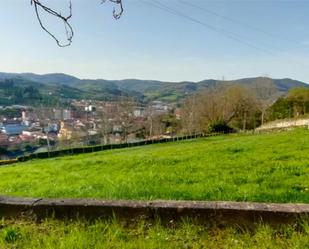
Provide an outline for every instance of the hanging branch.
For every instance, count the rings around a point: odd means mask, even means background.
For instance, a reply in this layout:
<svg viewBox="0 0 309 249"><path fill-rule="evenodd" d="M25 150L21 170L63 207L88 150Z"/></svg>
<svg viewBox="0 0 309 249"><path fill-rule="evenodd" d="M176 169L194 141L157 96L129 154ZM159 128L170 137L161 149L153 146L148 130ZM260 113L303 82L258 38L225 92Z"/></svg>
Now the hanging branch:
<svg viewBox="0 0 309 249"><path fill-rule="evenodd" d="M51 8L41 2L41 0L29 0L31 1L31 5L33 5L35 10L36 16L41 27L46 33L54 39L59 47L66 47L71 45L74 34L73 28L69 22L72 16L72 4L70 0L69 3L69 15L65 16ZM54 34L44 25L39 12L41 10L50 15L63 21L66 33L66 38L67 42L65 43L60 42L56 35ZM116 11L114 7L113 14L113 15L115 19L119 19L123 13L124 9L123 8L122 0L102 0L101 4L107 1L114 3L118 5L119 5L120 10Z"/></svg>
<svg viewBox="0 0 309 249"><path fill-rule="evenodd" d="M113 14L113 15L115 19L119 19L123 13L124 9L123 8L122 0L108 0L109 1L111 2L119 5L120 9L121 10L117 11L116 10L114 7ZM105 3L107 0L102 0L102 3Z"/></svg>
<svg viewBox="0 0 309 249"><path fill-rule="evenodd" d="M42 29L50 36L54 39L59 47L66 47L71 45L74 34L73 29L69 21L71 19L72 15L72 4L70 0L69 5L69 9L70 11L68 16L64 16L60 13L41 3L40 0L31 0L31 5L33 5L35 10L36 16ZM53 16L63 21L65 28L66 32L66 36L67 42L63 44L58 39L51 31L49 31L43 23L41 17L39 13L39 9L40 9Z"/></svg>

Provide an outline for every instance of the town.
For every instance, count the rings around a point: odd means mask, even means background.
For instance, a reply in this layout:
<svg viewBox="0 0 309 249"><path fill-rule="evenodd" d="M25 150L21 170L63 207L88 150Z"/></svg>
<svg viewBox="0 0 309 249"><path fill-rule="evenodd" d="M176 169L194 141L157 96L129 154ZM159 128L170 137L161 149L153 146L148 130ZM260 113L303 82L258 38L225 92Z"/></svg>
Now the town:
<svg viewBox="0 0 309 249"><path fill-rule="evenodd" d="M73 100L69 108L39 107L16 105L0 107L0 148L1 159L6 159L15 158L22 155L70 147L94 145L99 144L114 144L126 142L134 142L146 139L157 139L166 136L172 135L173 129L171 122L169 120L173 119L175 124L180 117L179 111L174 104L170 104L159 101L153 101L146 105L141 105L127 98L124 98L119 101L110 102L82 100Z"/></svg>
<svg viewBox="0 0 309 249"><path fill-rule="evenodd" d="M256 249L309 248L309 28L309 1L277 0L260 1L198 0L106 0L94 1L62 0L52 1L44 0L14 1L1 1L0 20L0 248L37 249L102 249L106 248L143 249L201 248L218 249Z"/></svg>

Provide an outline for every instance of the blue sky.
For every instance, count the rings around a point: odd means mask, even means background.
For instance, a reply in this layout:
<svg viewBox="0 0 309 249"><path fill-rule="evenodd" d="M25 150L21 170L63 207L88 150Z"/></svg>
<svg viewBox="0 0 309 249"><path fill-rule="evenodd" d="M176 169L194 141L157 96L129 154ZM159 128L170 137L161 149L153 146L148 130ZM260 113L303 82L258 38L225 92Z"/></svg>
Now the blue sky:
<svg viewBox="0 0 309 249"><path fill-rule="evenodd" d="M207 0L123 0L125 11L121 19L117 21L112 18L113 5L108 3L101 5L99 0L72 0L73 8L73 18L71 22L75 32L73 43L69 48L59 48L40 28L28 0L6 0L0 2L0 72L29 72L42 73L62 72L85 78L123 79L128 78L154 79L167 81L200 80L212 78L219 79L232 79L256 76L268 76L278 78L288 77L304 81L309 83L309 1L251 0L242 1L224 0L211 1ZM64 14L68 9L68 3L64 0L45 0L44 2L56 7ZM62 24L47 18L43 18L49 27L61 36L63 29ZM164 6L168 6L177 15L168 12Z"/></svg>

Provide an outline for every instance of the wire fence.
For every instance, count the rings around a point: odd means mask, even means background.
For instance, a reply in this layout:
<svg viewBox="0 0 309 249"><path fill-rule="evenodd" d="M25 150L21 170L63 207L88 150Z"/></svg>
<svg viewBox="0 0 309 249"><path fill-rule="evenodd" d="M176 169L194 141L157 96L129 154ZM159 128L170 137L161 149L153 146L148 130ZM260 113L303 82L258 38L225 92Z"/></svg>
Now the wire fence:
<svg viewBox="0 0 309 249"><path fill-rule="evenodd" d="M117 149L141 146L164 143L181 141L207 137L216 136L220 133L212 133L210 134L198 134L182 136L178 136L167 138L158 139L144 140L136 142L129 143L111 144L99 145L91 146L75 147L59 150L50 151L37 153L33 153L28 155L21 156L15 159L7 160L0 160L0 165L6 165L15 163L19 162L23 162L35 159L42 159L73 155L103 151Z"/></svg>

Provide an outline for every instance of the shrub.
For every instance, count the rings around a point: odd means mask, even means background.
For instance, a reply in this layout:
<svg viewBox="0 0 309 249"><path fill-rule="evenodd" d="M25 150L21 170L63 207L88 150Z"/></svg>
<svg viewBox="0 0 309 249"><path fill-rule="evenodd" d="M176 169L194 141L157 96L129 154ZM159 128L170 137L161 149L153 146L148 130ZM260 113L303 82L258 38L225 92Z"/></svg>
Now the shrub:
<svg viewBox="0 0 309 249"><path fill-rule="evenodd" d="M214 133L231 133L236 131L225 122L226 121L220 120L222 121L217 121L210 124L209 127L209 132Z"/></svg>

